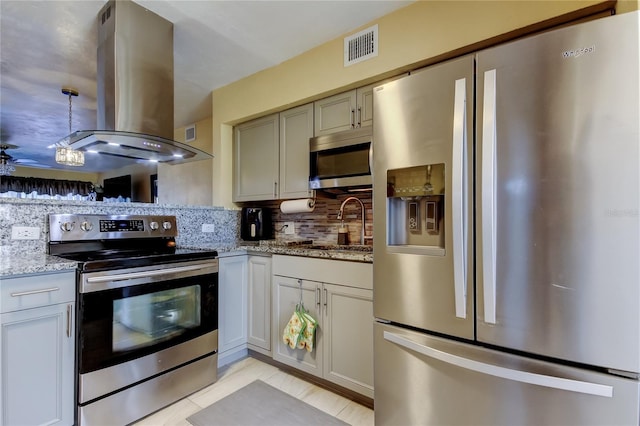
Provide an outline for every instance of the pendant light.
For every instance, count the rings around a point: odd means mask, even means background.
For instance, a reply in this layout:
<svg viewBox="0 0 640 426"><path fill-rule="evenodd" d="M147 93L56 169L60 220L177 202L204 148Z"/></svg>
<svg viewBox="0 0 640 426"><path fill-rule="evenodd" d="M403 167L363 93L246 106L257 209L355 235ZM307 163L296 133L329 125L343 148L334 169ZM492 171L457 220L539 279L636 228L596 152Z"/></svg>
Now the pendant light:
<svg viewBox="0 0 640 426"><path fill-rule="evenodd" d="M60 142L60 145L56 147L56 162L63 165L74 166L84 166L84 152L71 148L68 143L69 139L67 138ZM78 96L78 91L71 88L62 88L62 93L68 96L69 102L69 134L71 134L72 124L72 96Z"/></svg>

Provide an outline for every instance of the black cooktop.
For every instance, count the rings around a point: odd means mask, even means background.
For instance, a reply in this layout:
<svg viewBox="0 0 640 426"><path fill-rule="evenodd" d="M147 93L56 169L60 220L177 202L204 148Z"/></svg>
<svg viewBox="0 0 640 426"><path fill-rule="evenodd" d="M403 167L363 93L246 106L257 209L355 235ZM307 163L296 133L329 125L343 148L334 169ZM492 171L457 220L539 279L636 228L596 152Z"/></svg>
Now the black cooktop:
<svg viewBox="0 0 640 426"><path fill-rule="evenodd" d="M218 254L216 250L189 248L176 248L172 239L164 240L133 240L99 241L89 244L85 242L76 246L68 243L58 245L50 244L50 254L70 260L78 262L78 270L83 271L98 271L150 266L163 264L216 258Z"/></svg>

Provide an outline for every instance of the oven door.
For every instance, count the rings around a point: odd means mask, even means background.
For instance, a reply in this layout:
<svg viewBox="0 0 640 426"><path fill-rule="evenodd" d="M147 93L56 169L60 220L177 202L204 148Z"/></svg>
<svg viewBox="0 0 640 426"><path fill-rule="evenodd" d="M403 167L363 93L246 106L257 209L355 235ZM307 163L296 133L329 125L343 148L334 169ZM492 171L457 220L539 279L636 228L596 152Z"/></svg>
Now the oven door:
<svg viewBox="0 0 640 426"><path fill-rule="evenodd" d="M217 352L218 302L218 259L184 262L157 266L80 274L78 314L78 367L80 375L79 398L81 404L121 388L194 360Z"/></svg>

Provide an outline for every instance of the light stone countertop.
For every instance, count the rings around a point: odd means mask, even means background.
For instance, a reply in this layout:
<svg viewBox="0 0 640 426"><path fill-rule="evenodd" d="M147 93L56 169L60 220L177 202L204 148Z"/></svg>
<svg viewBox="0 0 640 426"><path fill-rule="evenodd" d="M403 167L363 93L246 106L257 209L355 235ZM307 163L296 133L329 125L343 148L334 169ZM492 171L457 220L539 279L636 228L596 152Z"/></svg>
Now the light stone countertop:
<svg viewBox="0 0 640 426"><path fill-rule="evenodd" d="M77 262L76 262L45 254L30 254L28 253L14 254L3 253L0 259L0 277L5 277L17 275L44 273L68 270L72 270L76 268Z"/></svg>
<svg viewBox="0 0 640 426"><path fill-rule="evenodd" d="M216 249L221 257L227 255L248 253L249 254L276 254L311 257L372 263L374 254L370 251L360 251L356 249L346 249L335 246L327 246L321 249L302 246L297 246L251 244L241 243L235 244L199 247L194 247L201 249ZM43 254L15 253L5 252L0 254L0 278L15 275L42 273L76 269L77 263L59 257Z"/></svg>

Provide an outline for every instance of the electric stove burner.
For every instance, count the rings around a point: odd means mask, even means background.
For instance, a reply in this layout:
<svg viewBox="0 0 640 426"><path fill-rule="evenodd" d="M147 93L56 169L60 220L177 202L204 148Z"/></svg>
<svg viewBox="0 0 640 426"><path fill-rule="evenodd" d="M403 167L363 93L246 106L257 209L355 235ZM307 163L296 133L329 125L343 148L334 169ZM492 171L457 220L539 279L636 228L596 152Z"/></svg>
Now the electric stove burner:
<svg viewBox="0 0 640 426"><path fill-rule="evenodd" d="M50 233L49 254L78 262L78 269L82 271L94 271L148 266L186 261L217 258L217 251L191 248L177 248L175 238L178 234L175 216L108 215L49 215Z"/></svg>

